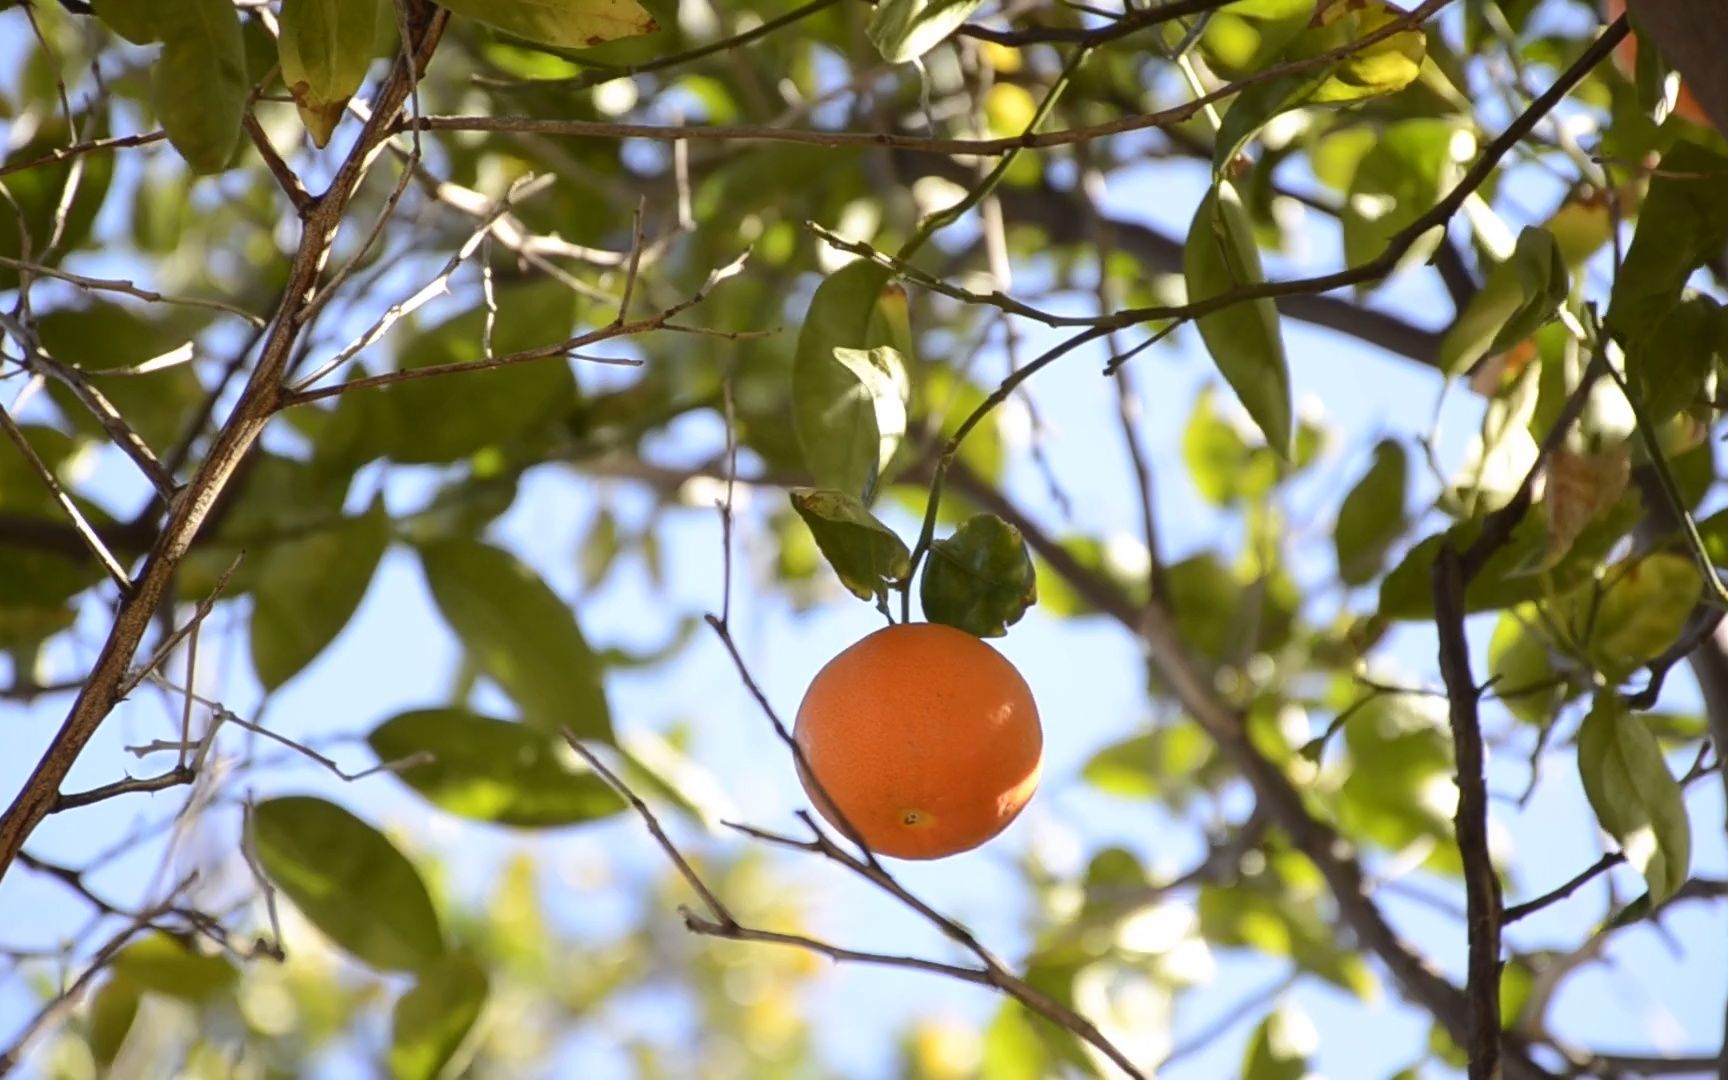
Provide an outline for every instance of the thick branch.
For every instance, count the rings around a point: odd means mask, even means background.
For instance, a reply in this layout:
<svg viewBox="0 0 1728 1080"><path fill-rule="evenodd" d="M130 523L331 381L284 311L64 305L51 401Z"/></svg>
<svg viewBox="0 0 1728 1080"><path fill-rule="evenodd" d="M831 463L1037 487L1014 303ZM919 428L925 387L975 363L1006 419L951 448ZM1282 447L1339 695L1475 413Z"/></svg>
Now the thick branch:
<svg viewBox="0 0 1728 1080"><path fill-rule="evenodd" d="M329 186L303 220L300 242L288 272L283 297L256 366L231 414L191 482L170 504L168 518L138 576L132 594L120 605L108 637L67 717L23 787L0 820L0 877L6 872L28 836L58 802L60 786L87 743L117 703L129 665L178 566L232 475L253 447L281 398L281 383L300 325L296 316L311 295L347 207L379 145L390 136L390 126L441 37L447 14L432 8L420 30L414 56L401 56L378 92L374 114Z"/></svg>
<svg viewBox="0 0 1728 1080"><path fill-rule="evenodd" d="M1468 952L1467 995L1470 1009L1469 1074L1472 1080L1492 1080L1499 1076L1501 1027L1499 994L1502 893L1489 849L1485 754L1478 707L1480 694L1474 682L1464 625L1467 579L1461 555L1449 545L1438 554L1432 575L1441 672L1447 687L1458 791L1454 828L1464 869Z"/></svg>

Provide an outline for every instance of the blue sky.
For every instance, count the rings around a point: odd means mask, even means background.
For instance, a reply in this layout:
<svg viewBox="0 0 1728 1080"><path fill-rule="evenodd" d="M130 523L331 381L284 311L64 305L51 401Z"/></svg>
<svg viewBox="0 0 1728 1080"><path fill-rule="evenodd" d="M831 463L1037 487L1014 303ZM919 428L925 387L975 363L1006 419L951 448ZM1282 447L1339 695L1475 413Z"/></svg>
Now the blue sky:
<svg viewBox="0 0 1728 1080"><path fill-rule="evenodd" d="M1015 958L1027 942L1014 859L1031 845L1060 866L1111 843L1129 847L1160 873L1180 872L1199 853L1200 833L1156 809L1098 795L1078 780L1078 768L1098 749L1171 714L1143 697L1143 663L1131 639L1103 620L1060 622L1035 611L997 646L1022 669L1041 705L1047 737L1047 782L1023 818L993 845L939 864L905 864L899 876L918 893L972 925L996 949ZM388 557L359 614L335 646L272 701L266 720L289 736L318 742L360 735L399 710L442 701L458 659L454 644L429 605L413 557L400 549ZM1706 1051L1719 1042L1728 973L1728 911L1696 904L1679 909L1665 925L1678 949L1650 927L1619 934L1605 966L1580 975L1554 1005L1554 1029L1599 1049ZM606 859L618 884L599 894L572 889L550 873L542 890L560 921L575 928L602 926L636 913L642 882L665 872L659 851L631 818L535 836L442 818L386 777L346 786L314 768L289 764L247 780L259 796L309 790L331 793L371 821L400 827L451 860L460 893L483 895L508 854L526 847L553 868ZM716 641L704 632L673 666L647 673L619 672L607 684L617 725L625 732L687 724L695 733L693 756L718 781L746 821L786 828L803 797L768 725L755 710ZM1379 435L1426 432L1441 388L1438 376L1298 323L1285 324L1298 398L1319 404L1336 438L1293 505L1332 507ZM1114 394L1094 353L1075 355L1034 380L1031 391L1051 432L1044 448L1076 511L1063 523L1039 476L1022 456L1008 482L1014 498L1052 526L1100 535L1138 535L1132 481L1114 419ZM979 989L906 972L840 967L825 976L810 1009L828 1063L857 1080L893 1075L890 1033L910 1019L942 1013L982 1022L998 1001ZM671 514L662 526L667 589L657 594L639 563L627 559L577 613L594 645L656 646L687 616L719 607L720 534L715 513L700 507ZM769 554L770 536L746 529L739 537L734 623L752 673L785 716L821 663L880 622L870 607L844 598L802 615L747 572ZM1159 513L1170 558L1233 541L1238 524L1202 503L1180 469L1179 439L1196 391L1215 380L1193 334L1134 361L1147 400L1143 431L1158 474ZM495 534L532 562L565 597L576 596L576 545L601 505L630 522L649 510L642 491L545 469L533 476ZM1291 994L1319 1029L1318 1071L1334 1077L1384 1077L1420 1056L1428 1025L1387 991L1372 1008L1307 982ZM1600 854L1591 817L1570 770L1570 748L1557 746L1547 762L1552 780L1525 813L1495 802L1516 854L1522 896L1561 882ZM822 934L842 944L947 955L934 931L828 866L776 857L813 902ZM158 695L142 693L110 719L69 783L81 789L142 768L119 747L168 735L178 718ZM1200 169L1165 163L1138 169L1109 196L1111 212L1180 232L1202 188ZM17 870L0 887L0 944L37 944L78 924L62 890ZM73 863L124 834L143 800L133 798L48 820L30 847ZM1220 954L1216 979L1175 1013L1176 1043L1279 974L1276 965ZM258 698L245 663L243 618L206 636L200 673L232 709L251 717ZM1460 925L1414 900L1387 894L1383 901L1402 931L1456 978L1463 968ZM0 707L14 750L0 761L0 791L14 791L62 715L60 704ZM1602 906L1596 886L1513 930L1519 947L1575 944ZM1720 784L1702 782L1691 791L1698 874L1728 873ZM1427 324L1449 308L1428 277L1416 272L1383 289L1378 302ZM1410 681L1436 683L1431 632L1419 626L1396 636L1387 660ZM1481 405L1455 387L1441 414L1439 458L1457 464ZM1199 1078L1235 1074L1250 1021L1166 1075ZM697 461L723 442L718 423L695 419L655 446L659 461ZM564 1065L594 1078L629 1075L604 1033L572 1043ZM100 878L118 896L153 871L158 850L145 845ZM1297 520L1308 576L1329 570L1326 520ZM1336 266L1336 242L1318 228L1305 262L1274 267L1291 274ZM0 991L0 1040L29 1013L16 981ZM392 510L415 506L426 478L408 473L386 485ZM1515 791L1525 778L1521 754L1493 762L1491 788ZM676 837L700 849L734 848L744 841L676 823ZM336 742L331 752L351 768L371 763L362 745ZM1491 619L1472 620L1473 655L1482 669ZM1675 681L1677 704L1697 705L1689 679ZM674 911L656 912L667 935L683 933ZM916 531L908 515L889 515L904 535ZM1041 284L1035 269L1017 282L1027 292ZM1622 898L1633 895L1630 873L1618 872ZM1045 335L1030 329L1025 348L1037 350ZM152 813L175 804L156 796Z"/></svg>

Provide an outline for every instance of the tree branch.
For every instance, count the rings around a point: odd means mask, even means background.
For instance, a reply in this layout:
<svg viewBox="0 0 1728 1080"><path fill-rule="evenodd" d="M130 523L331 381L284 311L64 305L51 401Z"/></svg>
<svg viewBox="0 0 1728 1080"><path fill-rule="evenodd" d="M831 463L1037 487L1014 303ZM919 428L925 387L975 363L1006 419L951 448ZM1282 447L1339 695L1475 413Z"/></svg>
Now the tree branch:
<svg viewBox="0 0 1728 1080"><path fill-rule="evenodd" d="M130 663L176 571L215 502L240 464L246 459L282 399L282 377L301 325L295 316L312 293L349 202L408 95L436 47L448 17L443 9L421 9L414 55L399 56L378 91L373 120L366 125L328 187L305 216L300 240L287 274L283 297L254 369L233 410L184 493L170 501L167 521L136 579L134 591L119 607L107 638L69 714L15 799L0 818L0 877L4 876L29 835L58 801L60 785L95 732L115 706Z"/></svg>
<svg viewBox="0 0 1728 1080"><path fill-rule="evenodd" d="M1465 881L1468 966L1467 995L1470 1007L1468 1052L1470 1080L1495 1080L1500 1074L1500 945L1503 912L1500 882L1489 851L1485 755L1478 708L1480 693L1474 682L1464 626L1465 592L1469 582L1460 553L1448 544L1438 553L1433 570L1433 588L1441 672L1447 688L1458 790L1454 825Z"/></svg>

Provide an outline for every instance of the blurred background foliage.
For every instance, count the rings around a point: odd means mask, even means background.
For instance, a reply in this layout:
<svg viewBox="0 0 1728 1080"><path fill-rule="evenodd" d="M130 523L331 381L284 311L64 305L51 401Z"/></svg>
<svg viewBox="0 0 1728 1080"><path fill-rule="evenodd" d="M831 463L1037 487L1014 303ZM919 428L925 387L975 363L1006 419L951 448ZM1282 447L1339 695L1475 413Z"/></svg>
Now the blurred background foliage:
<svg viewBox="0 0 1728 1080"><path fill-rule="evenodd" d="M670 913L694 897L628 822L640 860L542 864L525 845L474 890L427 831L391 829L337 786L310 808L270 778L314 749L271 740L270 705L336 642L391 556L409 552L465 658L423 707L318 732L362 739L421 813L537 831L627 820L625 804L566 751L557 730L573 727L685 835L716 826L727 784L696 759L689 730L652 731L613 715L609 686L683 674L700 613L671 606L692 551L679 523L712 516L736 450L741 591L774 594L799 613L852 602L784 492L820 474L793 374L815 287L852 259L807 225L893 253L997 159L823 140L623 138L603 125L731 126L959 139L1019 138L1064 76L1041 132L1140 118L1317 49L1314 3L1249 0L1125 33L1075 6L963 5L978 33L943 34L915 65L884 58L865 3L649 2L656 31L579 49L530 40L456 13L410 106L420 115L592 122L579 137L531 125L396 134L356 192L325 271L342 277L301 314L290 379L350 380L551 347L550 359L330 396L286 409L232 479L175 575L160 634L215 591L229 656L187 696L182 659L159 672L178 720L136 725L147 769L194 750L198 768L97 844L33 845L6 878L40 877L91 919L73 936L0 939L19 1030L97 957L83 998L54 1016L27 1067L42 1076L542 1075L601 1038L637 1077L830 1076L805 999L828 963L810 952L682 935ZM1078 629L1159 603L1253 744L1372 874L1462 902L1445 694L1379 680L1434 612L1430 572L1443 535L1466 542L1507 502L1588 368L1593 310L1608 310L1646 416L1601 380L1532 513L1470 588L1490 738L1515 782L1580 784L1571 746L1585 714L1643 686L1651 664L1707 616L1698 566L1728 556L1712 451L1722 350L1723 142L1648 49L1591 71L1473 193L1452 228L1416 238L1392 275L1262 305L1274 335L1298 322L1355 337L1481 413L1475 438L1441 444L1417 402L1345 448L1324 417L1298 409L1286 440L1262 435L1288 397L1280 343L1242 378L1201 326L1226 376L1198 393L1158 477L1179 477L1212 527L1169 550L1071 511L1032 392L982 416L947 474L938 533L988 512L1028 533L1040 616ZM261 147L322 193L399 45L390 3L344 60L366 80L319 150L283 82L277 39L292 4L153 0L143 28L118 3L1 5L0 301L8 313L0 392L28 445L113 553L129 566L156 542L163 506L91 405L89 387L181 482L212 447L286 289L299 222ZM1014 155L980 207L908 257L904 422L873 507L911 544L942 441L1052 339L1048 330L950 294L997 292L1075 319L1200 298L1180 222L1218 176L1235 186L1255 254L1273 277L1369 262L1454 188L1480 150L1602 31L1601 12L1576 0L1470 1L1391 41L1407 72L1368 84L1343 108L1277 81L1172 122ZM1150 806L1206 856L1184 875L1115 844L1089 845L1076 865L1015 851L1027 982L1088 1016L1149 1068L1178 1051L1170 1013L1225 955L1258 956L1289 985L1317 981L1370 1004L1391 990L1317 870L1151 664L1142 679L1155 722L1116 718L1075 781L1112 805ZM12 703L66 704L111 618L112 587L29 460L0 447L0 644ZM1722 889L1685 871L1689 849L1719 863L1720 829L1621 794L1604 827L1643 813L1674 879L1629 874L1565 947L1515 948L1501 983L1507 1029L1542 1046L1557 985L1615 928ZM1106 1069L1073 1035L1005 1002L983 1028L933 1012L899 1032L895 1076L1012 1080ZM1664 793L1709 778L1708 717L1684 688L1620 717L1632 787ZM749 926L815 935L798 870L737 839L697 842L697 870ZM550 473L593 507L556 577L500 525ZM1242 1076L1302 1076L1314 1051L1306 1017L1271 999L1246 1003ZM671 615L659 640L589 641L582 601L623 574L640 574ZM1193 329L1158 316L1126 324L1053 378L1083 379L1153 335L1192 347ZM558 344L620 319L666 311L706 291L668 327L562 352ZM561 920L547 893L571 887L633 902L596 919ZM1131 437L1136 391L1161 396L1159 349L1117 372ZM178 39L173 26L214 3L237 21L235 41ZM1458 1069L1460 1053L1438 1024L1399 1076ZM1662 196L1645 163L1690 152L1702 187ZM1334 36L1345 45L1397 13L1370 3ZM53 726L0 735L24 769ZM396 321L390 310L430 283L440 297ZM1550 888L1501 864L1510 897ZM1125 487L1110 514L1132 522L1142 492ZM116 871L144 844L161 872ZM1697 542L1679 539L1675 510L1698 511ZM123 144L60 158L57 149L117 137ZM648 496L642 513L613 502L620 487ZM115 749L105 778L138 764Z"/></svg>

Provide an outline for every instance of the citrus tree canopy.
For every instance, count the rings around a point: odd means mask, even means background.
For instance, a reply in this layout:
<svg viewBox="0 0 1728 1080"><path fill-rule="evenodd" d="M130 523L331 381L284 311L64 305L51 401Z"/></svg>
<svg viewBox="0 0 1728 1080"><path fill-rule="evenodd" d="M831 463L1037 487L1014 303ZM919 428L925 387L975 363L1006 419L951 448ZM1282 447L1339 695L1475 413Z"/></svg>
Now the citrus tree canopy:
<svg viewBox="0 0 1728 1080"><path fill-rule="evenodd" d="M1728 1076L1728 811L1721 755L1728 742L1728 520L1715 460L1728 387L1728 19L1701 0L1136 0L1098 5L935 0L0 0L0 1073L62 1077L1222 1077Z"/></svg>

